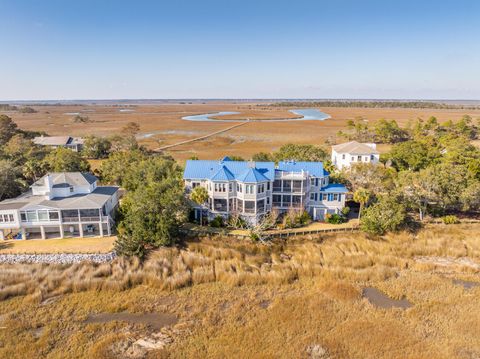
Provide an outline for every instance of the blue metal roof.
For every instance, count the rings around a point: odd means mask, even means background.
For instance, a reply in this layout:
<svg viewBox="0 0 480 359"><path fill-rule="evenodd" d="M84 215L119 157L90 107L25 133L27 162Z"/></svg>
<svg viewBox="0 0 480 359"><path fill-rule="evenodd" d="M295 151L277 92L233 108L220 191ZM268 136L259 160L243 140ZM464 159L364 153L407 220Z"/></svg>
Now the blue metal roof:
<svg viewBox="0 0 480 359"><path fill-rule="evenodd" d="M245 174L249 168L249 162L243 161L226 161L204 160L187 160L183 178L186 179L209 179L216 175L219 170L223 167L234 176L234 178L240 181L240 176ZM255 170L267 179L266 180L274 181L275 166L273 162L255 162Z"/></svg>
<svg viewBox="0 0 480 359"><path fill-rule="evenodd" d="M234 180L235 178L231 171L227 170L229 169L225 167L227 166L223 166L219 168L217 172L210 177L211 180L218 181L225 181Z"/></svg>
<svg viewBox="0 0 480 359"><path fill-rule="evenodd" d="M278 163L277 169L281 171L292 172L298 172L305 171L309 172L310 176L318 177L322 177L326 175L323 166L323 162L306 162L286 161L282 161ZM327 174L328 176L328 171Z"/></svg>
<svg viewBox="0 0 480 359"><path fill-rule="evenodd" d="M255 168L248 168L248 169L238 176L237 175L237 180L241 182L250 183L269 181L269 179L261 173Z"/></svg>
<svg viewBox="0 0 480 359"><path fill-rule="evenodd" d="M321 189L320 192L337 193L345 193L349 192L347 188L342 184L336 184L332 183Z"/></svg>

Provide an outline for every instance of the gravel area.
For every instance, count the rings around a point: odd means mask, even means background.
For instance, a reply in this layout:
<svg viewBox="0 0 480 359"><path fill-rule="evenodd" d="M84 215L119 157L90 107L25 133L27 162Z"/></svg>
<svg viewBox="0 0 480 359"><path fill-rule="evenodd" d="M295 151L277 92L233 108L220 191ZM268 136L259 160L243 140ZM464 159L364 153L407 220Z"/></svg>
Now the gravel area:
<svg viewBox="0 0 480 359"><path fill-rule="evenodd" d="M107 262L111 261L117 257L114 251L109 253L95 254L75 254L71 253L43 254L0 254L0 263L7 263L11 264L20 263L51 263L66 264L83 262L85 261L99 263Z"/></svg>

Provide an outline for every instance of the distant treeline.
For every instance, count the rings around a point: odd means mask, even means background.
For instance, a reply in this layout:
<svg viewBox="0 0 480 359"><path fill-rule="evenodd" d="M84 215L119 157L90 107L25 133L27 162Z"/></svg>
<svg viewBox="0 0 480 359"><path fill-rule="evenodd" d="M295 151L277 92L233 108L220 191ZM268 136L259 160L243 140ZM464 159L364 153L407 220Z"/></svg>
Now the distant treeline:
<svg viewBox="0 0 480 359"><path fill-rule="evenodd" d="M37 112L34 108L27 106L22 107L14 106L7 104L0 104L0 111L17 111L21 113L35 113Z"/></svg>
<svg viewBox="0 0 480 359"><path fill-rule="evenodd" d="M272 106L285 107L346 107L369 108L406 108L429 109L480 109L480 106L456 105L437 102L417 101L332 101L326 100L324 101L310 101L288 102L283 102L273 103Z"/></svg>

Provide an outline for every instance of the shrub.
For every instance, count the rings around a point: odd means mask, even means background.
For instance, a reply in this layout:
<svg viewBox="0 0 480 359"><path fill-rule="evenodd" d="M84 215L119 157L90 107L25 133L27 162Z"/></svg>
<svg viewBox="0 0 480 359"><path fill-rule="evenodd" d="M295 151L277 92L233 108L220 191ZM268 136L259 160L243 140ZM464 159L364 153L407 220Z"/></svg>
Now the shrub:
<svg viewBox="0 0 480 359"><path fill-rule="evenodd" d="M335 214L327 214L326 217L326 222L332 224L340 224L344 222L345 222L345 217L341 216L343 215Z"/></svg>
<svg viewBox="0 0 480 359"><path fill-rule="evenodd" d="M224 218L221 216L217 216L210 222L210 226L216 228L220 228L225 226L224 222Z"/></svg>
<svg viewBox="0 0 480 359"><path fill-rule="evenodd" d="M348 215L350 211L350 207L347 206L345 207L341 210L342 215L346 216Z"/></svg>
<svg viewBox="0 0 480 359"><path fill-rule="evenodd" d="M307 211L300 211L292 209L285 214L285 215L283 219L282 226L284 228L294 228L303 226L308 225L311 221L311 219Z"/></svg>
<svg viewBox="0 0 480 359"><path fill-rule="evenodd" d="M455 224L459 223L459 219L454 215L447 215L443 217L442 216L442 220L444 224Z"/></svg>
<svg viewBox="0 0 480 359"><path fill-rule="evenodd" d="M397 202L396 198L390 197L381 197L378 202L375 203L364 210L364 214L361 218L361 229L365 232L378 235L382 235L389 231L396 231L407 222L407 215L405 206L401 203Z"/></svg>

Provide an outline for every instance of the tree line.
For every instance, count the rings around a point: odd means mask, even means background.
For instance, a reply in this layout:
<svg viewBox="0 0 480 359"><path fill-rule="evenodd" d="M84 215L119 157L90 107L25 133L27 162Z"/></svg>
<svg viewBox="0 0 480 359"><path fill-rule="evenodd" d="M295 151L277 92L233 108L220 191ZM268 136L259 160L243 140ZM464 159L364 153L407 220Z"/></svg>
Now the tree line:
<svg viewBox="0 0 480 359"><path fill-rule="evenodd" d="M322 101L289 101L273 103L269 106L280 107L333 107L356 108L401 108L424 109L479 109L480 106L453 104L449 104L440 102L424 101L365 101L357 100L359 101L324 100Z"/></svg>

